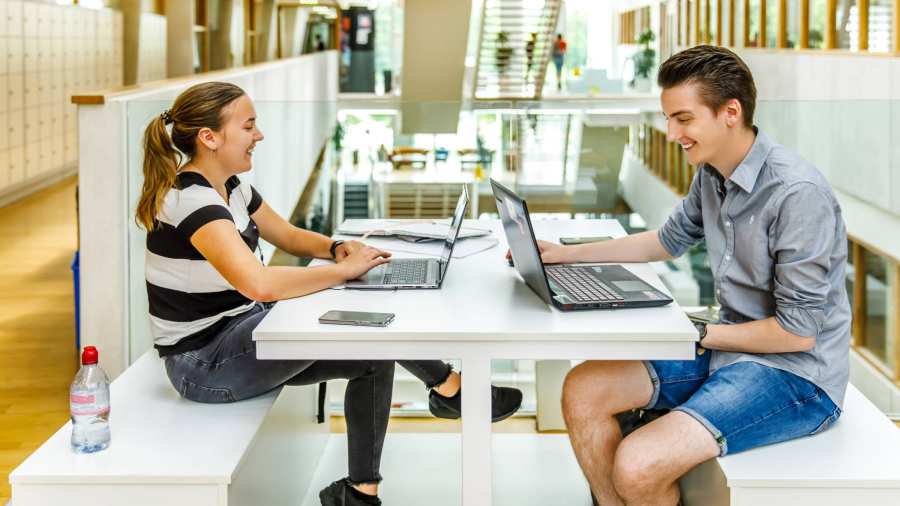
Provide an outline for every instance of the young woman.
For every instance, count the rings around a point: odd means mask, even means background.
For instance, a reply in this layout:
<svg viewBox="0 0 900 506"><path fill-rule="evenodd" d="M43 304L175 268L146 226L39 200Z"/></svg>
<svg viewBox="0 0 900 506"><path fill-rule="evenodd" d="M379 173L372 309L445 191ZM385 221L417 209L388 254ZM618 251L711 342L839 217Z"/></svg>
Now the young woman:
<svg viewBox="0 0 900 506"><path fill-rule="evenodd" d="M380 458L390 411L394 364L388 361L256 360L252 332L276 301L306 295L356 278L388 260L390 254L353 240L338 244L326 236L294 227L274 212L253 187L236 176L251 169L253 149L264 137L258 129L253 101L237 86L213 81L191 87L177 98L172 109L153 119L145 131L144 183L136 214L137 223L147 231L146 275L152 333L171 382L183 397L200 402L214 403L231 402L253 397L283 385L305 385L336 378L349 379L344 403L348 434L349 476L330 485L319 494L324 506L377 504ZM400 361L430 389L429 408L437 416L456 419L460 413L460 376L442 361ZM260 237L292 255L334 259L336 263L317 267L269 267L255 254ZM521 391L492 386L494 421L513 415L521 403Z"/></svg>

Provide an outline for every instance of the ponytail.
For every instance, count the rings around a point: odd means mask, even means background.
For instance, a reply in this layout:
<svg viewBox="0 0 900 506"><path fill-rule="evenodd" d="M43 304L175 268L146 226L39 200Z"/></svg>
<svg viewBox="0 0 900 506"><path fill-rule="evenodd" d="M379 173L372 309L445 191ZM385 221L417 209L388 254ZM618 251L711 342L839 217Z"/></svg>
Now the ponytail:
<svg viewBox="0 0 900 506"><path fill-rule="evenodd" d="M219 132L223 123L223 110L232 102L245 94L241 88L233 84L221 82L207 82L192 86L178 96L171 109L154 118L147 127L144 134L143 187L136 211L135 222L149 233L156 228L158 214L167 194L176 184L178 171L184 158L191 159L196 155L197 134L203 127ZM173 125L171 136L165 127L169 124Z"/></svg>
<svg viewBox="0 0 900 506"><path fill-rule="evenodd" d="M175 185L178 168L181 164L181 154L174 149L171 139L166 129L166 114L155 117L149 124L144 134L143 186L136 212L136 223L147 231L151 231L156 228L156 217L167 193Z"/></svg>

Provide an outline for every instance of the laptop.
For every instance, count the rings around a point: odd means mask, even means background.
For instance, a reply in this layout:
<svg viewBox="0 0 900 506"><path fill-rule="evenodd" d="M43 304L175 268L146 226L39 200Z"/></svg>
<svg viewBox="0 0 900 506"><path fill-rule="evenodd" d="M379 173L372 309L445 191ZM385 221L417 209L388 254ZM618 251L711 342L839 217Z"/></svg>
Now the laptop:
<svg viewBox="0 0 900 506"><path fill-rule="evenodd" d="M565 311L575 310L654 307L663 306L672 302L671 298L644 281L620 265L554 264L543 265L534 235L526 202L512 191L491 179L491 185L515 267L528 286L547 303Z"/></svg>
<svg viewBox="0 0 900 506"><path fill-rule="evenodd" d="M430 258L415 258L393 259L386 263L372 269L361 278L345 283L345 289L419 289L440 288L445 277L467 208L469 199L467 190L464 185L459 198L444 242L443 249L440 259Z"/></svg>

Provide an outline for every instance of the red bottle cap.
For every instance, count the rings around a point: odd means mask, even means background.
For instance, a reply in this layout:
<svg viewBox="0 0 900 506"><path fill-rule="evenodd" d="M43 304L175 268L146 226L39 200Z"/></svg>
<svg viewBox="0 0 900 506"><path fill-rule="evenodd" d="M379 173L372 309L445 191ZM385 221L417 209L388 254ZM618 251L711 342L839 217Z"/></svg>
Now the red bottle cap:
<svg viewBox="0 0 900 506"><path fill-rule="evenodd" d="M97 349L93 346L86 346L83 351L82 356L82 365L89 365L98 363L98 353Z"/></svg>

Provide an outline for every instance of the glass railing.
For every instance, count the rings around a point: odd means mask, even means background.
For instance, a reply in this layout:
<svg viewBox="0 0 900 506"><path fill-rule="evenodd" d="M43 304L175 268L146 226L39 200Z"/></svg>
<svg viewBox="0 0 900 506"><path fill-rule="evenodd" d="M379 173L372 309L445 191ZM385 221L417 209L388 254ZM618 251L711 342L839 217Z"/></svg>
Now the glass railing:
<svg viewBox="0 0 900 506"><path fill-rule="evenodd" d="M658 227L688 188L696 169L688 164L678 145L667 141L657 101L639 97L632 100L593 100L538 102L407 102L387 100L348 100L335 103L256 102L257 122L265 137L253 154L253 170L241 177L251 182L275 210L302 226L327 234L345 218L440 218L451 214L460 183L471 185L473 217L496 217L488 180L493 177L527 197L534 219L579 218L615 218L631 233ZM895 379L898 361L897 251L887 233L880 237L857 225L866 209L897 219L900 214L900 181L891 169L900 166L900 150L891 139L900 138L900 101L809 102L759 102L755 122L774 140L794 150L818 167L841 194L851 197L861 206L844 209L852 240L863 250L855 257L866 269L858 275L851 256L847 280L858 321L854 328L858 347ZM703 243L678 260L656 266L659 274L681 306L715 304L712 273ZM145 235L129 217L129 276L131 357L136 358L151 345L144 275ZM142 135L148 121L171 105L167 102L131 102L128 106L128 142L129 212L134 210L142 184ZM495 377L523 385L534 379L532 362L496 361ZM408 401L413 413L424 408L421 389L410 387ZM267 262L278 256L270 244L262 247ZM526 410L534 407L533 393L526 397ZM287 262L305 263L292 257Z"/></svg>

